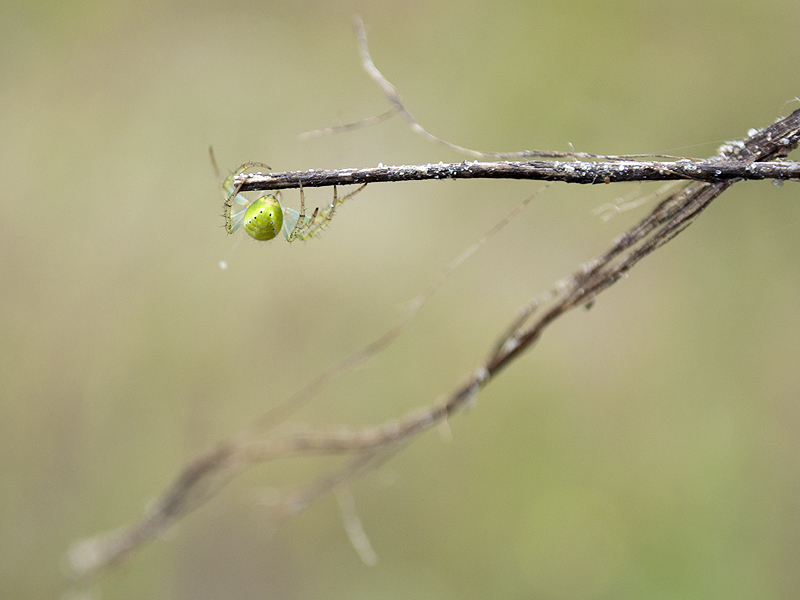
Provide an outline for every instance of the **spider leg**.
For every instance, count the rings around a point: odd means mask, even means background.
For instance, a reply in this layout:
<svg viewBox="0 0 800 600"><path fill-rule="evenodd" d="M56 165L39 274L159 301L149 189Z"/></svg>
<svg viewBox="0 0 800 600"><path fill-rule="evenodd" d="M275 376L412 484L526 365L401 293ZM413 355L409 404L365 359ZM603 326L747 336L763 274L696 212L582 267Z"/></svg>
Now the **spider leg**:
<svg viewBox="0 0 800 600"><path fill-rule="evenodd" d="M264 163L258 162L249 162L242 165L227 178L226 178L222 184L223 191L230 195L233 190L233 182L234 178L250 168L259 167L271 170L270 166ZM241 188L247 180L245 179L235 187L235 193L238 193ZM216 164L214 161L214 166L216 172Z"/></svg>
<svg viewBox="0 0 800 600"><path fill-rule="evenodd" d="M354 196L364 189L368 184L364 183L356 189L340 199L336 201L338 206L342 204L347 200ZM334 194L334 199L336 199L335 193ZM335 188L334 191L335 192Z"/></svg>
<svg viewBox="0 0 800 600"><path fill-rule="evenodd" d="M316 230L320 230L326 226L330 222L333 217L336 210L341 203L345 200L343 199L340 201L337 196L337 187L335 184L333 187L333 199L327 211L322 215L319 223Z"/></svg>
<svg viewBox="0 0 800 600"><path fill-rule="evenodd" d="M305 219L305 212L304 193L301 182L299 186L300 194L300 217L298 222L303 222Z"/></svg>
<svg viewBox="0 0 800 600"><path fill-rule="evenodd" d="M322 228L330 221L337 205L337 195L336 186L334 186L334 199L329 207L321 212L318 206L305 225L302 231L298 233L299 239L307 240L317 235Z"/></svg>
<svg viewBox="0 0 800 600"><path fill-rule="evenodd" d="M224 202L224 206L225 228L228 233L233 233L241 223L234 223L234 221L239 221L245 210L247 204L245 198L238 195L244 181L242 181L228 194ZM232 207L234 202L244 207L232 217ZM223 189L224 193L229 188L235 174L226 179Z"/></svg>
<svg viewBox="0 0 800 600"><path fill-rule="evenodd" d="M333 200L328 210L319 226L320 229L326 226L332 219L337 208L347 200L352 197L365 188L367 184L362 184L360 187L341 198L337 198L337 188L334 184L334 189Z"/></svg>
<svg viewBox="0 0 800 600"><path fill-rule="evenodd" d="M334 186L334 194L333 199L328 208L322 211L317 209L302 229L303 230L297 232L296 238L306 240L318 235L321 230L326 227L333 217L338 207L347 200L362 190L367 185L365 183L352 192L341 198L338 197L338 193L337 186Z"/></svg>
<svg viewBox="0 0 800 600"><path fill-rule="evenodd" d="M304 193L302 183L299 184L300 194L300 213L296 223L295 223L294 227L287 238L287 241L292 242L300 236L302 231L305 226L306 219L305 212ZM316 216L316 212L315 210L314 216ZM301 236L300 239L304 239Z"/></svg>
<svg viewBox="0 0 800 600"><path fill-rule="evenodd" d="M233 173L220 184L223 192L226 196L224 203L225 228L228 233L232 233L238 228L241 223L234 223L238 220L239 214L244 215L243 210L232 218L231 214L232 210L232 206L234 202L241 205L246 208L248 202L238 194L248 178L245 178L235 186L233 184L234 178L250 168L257 167L265 168L271 170L271 166L258 162L249 162L242 165ZM219 179L218 169L214 158L213 151L210 150L212 165Z"/></svg>

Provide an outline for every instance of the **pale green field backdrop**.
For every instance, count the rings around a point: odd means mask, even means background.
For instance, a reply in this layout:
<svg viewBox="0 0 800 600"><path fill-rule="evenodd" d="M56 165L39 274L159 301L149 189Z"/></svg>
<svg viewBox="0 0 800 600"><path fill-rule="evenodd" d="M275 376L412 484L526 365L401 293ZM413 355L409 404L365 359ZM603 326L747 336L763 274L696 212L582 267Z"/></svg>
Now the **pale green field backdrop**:
<svg viewBox="0 0 800 600"><path fill-rule="evenodd" d="M333 362L377 337L443 266L536 188L539 182L431 182L371 186L342 208L322 238L305 243L254 243L224 234L220 196L206 153L211 143L225 171L253 159L287 170L463 160L411 133L401 120L335 137L300 142L298 133L383 112L388 104L360 66L351 28L352 14L363 15L376 65L398 86L413 114L432 132L456 143L486 150L552 149L610 153L653 152L702 156L796 108L800 86L800 5L797 1L461 2L6 2L0 12L0 598L57 598L68 586L59 565L72 541L133 521L190 457L246 424ZM576 311L549 328L539 345L483 391L474 410L453 420L451 444L432 432L352 487L357 508L380 562L366 568L348 543L331 497L282 524L267 523L257 501L264 487L305 481L332 462L290 461L250 471L175 529L172 538L149 545L89 591L104 598L298 598L776 599L800 596L800 310L800 195L796 184L741 183L725 194L681 237L642 263L587 311ZM591 210L637 188L554 186L452 277L393 348L336 384L294 419L298 422L374 424L435 400L475 367L519 306L606 248L646 207L604 223ZM310 190L311 205L327 203L329 190Z"/></svg>

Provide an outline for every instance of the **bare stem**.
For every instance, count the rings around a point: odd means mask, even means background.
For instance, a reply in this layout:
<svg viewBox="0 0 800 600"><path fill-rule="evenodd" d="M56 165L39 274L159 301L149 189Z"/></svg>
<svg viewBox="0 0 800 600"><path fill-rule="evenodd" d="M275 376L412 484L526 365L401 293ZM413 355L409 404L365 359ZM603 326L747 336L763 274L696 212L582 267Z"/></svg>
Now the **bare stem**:
<svg viewBox="0 0 800 600"><path fill-rule="evenodd" d="M382 114L351 123L308 132L300 136L307 138L344 132L374 125L390 118L396 114L402 115L409 125L412 131L445 148L478 159L494 159L505 160L530 157L582 159L621 160L644 157L678 158L667 155L655 154L629 155L604 155L572 151L553 151L527 150L511 152L483 152L461 146L438 137L429 132L415 119L405 105L398 90L376 67L371 57L367 42L365 27L360 16L355 15L353 24L363 68L381 90L391 104L391 108Z"/></svg>
<svg viewBox="0 0 800 600"><path fill-rule="evenodd" d="M772 179L800 181L800 162L757 162L723 156L699 161L684 160L667 162L651 161L588 162L570 161L484 162L443 163L420 165L383 166L345 169L243 174L233 179L239 191L262 191L292 188L407 181L453 179L521 179L586 184L629 182L687 180L711 183L727 181ZM800 120L797 111L788 117Z"/></svg>

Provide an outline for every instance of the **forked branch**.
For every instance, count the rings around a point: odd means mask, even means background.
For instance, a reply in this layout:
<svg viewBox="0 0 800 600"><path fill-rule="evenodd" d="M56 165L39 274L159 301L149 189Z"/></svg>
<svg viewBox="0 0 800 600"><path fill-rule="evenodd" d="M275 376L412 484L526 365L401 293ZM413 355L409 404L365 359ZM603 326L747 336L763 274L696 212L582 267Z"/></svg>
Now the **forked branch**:
<svg viewBox="0 0 800 600"><path fill-rule="evenodd" d="M146 541L156 536L178 519L212 496L223 483L247 467L274 459L300 455L346 454L353 456L351 464L322 479L285 496L278 505L291 514L338 484L370 468L373 463L421 433L446 420L475 398L479 390L504 368L532 346L550 323L574 307L587 304L626 274L637 262L682 232L713 200L735 182L730 180L713 183L691 182L663 199L645 219L620 237L606 253L589 262L553 289L528 303L496 342L485 360L447 396L395 420L373 427L299 430L292 434L258 439L252 434L236 436L220 444L185 467L173 483L137 524L113 533L82 542L72 549L70 556L73 569L83 577L94 574L117 561ZM748 164L781 158L796 147L800 138L800 114L798 110L746 139L720 155L720 159L742 161Z"/></svg>
<svg viewBox="0 0 800 600"><path fill-rule="evenodd" d="M299 429L290 434L269 434L272 425L319 390L334 375L370 357L399 333L396 329L309 384L307 388L256 425L224 441L187 465L137 524L76 544L70 552L70 563L75 573L86 579L113 564L213 496L220 487L245 468L271 460L301 455L347 455L350 462L309 484L290 491L275 502L275 510L292 514L333 488L373 468L427 429L446 423L448 419L474 400L480 390L502 370L534 345L549 324L576 306L590 305L595 297L623 277L636 263L686 229L713 200L749 172L774 177L763 173L791 164L778 162L800 143L800 109L743 140L723 147L718 156L708 162L719 167L720 173L708 179L695 174L689 179L703 179L686 184L662 199L647 217L617 239L607 252L580 267L574 274L523 306L483 359L452 392L395 420L366 428ZM672 172L673 167L689 168L699 163L690 162L654 167L654 173ZM255 176L250 174L241 189L255 189ZM726 166L745 169L736 175L723 175ZM604 163L564 163L573 167ZM329 183L364 183L364 179ZM776 176L782 179L797 178L796 170L792 176ZM314 186L306 178L301 185ZM430 296L427 290L421 301ZM394 113L403 113L395 106Z"/></svg>

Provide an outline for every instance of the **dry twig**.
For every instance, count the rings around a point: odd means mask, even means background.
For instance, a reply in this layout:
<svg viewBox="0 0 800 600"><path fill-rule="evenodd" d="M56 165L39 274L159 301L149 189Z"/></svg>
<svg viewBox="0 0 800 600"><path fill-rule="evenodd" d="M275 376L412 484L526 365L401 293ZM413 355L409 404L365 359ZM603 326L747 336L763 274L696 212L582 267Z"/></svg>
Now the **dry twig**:
<svg viewBox="0 0 800 600"><path fill-rule="evenodd" d="M353 24L359 51L364 69L382 91L392 105L390 109L379 115L351 123L313 131L302 134L303 138L316 137L353 130L379 123L397 114L402 115L414 132L446 148L477 159L491 158L504 160L529 157L570 158L613 160L629 159L639 157L678 158L667 155L648 154L640 155L603 155L572 151L568 152L531 150L503 153L478 151L454 144L430 133L415 119L405 106L398 91L374 65L368 47L365 28L360 16L356 15Z"/></svg>
<svg viewBox="0 0 800 600"><path fill-rule="evenodd" d="M517 162L471 162L369 167L328 170L244 174L236 177L234 183L241 192L373 183L449 179L522 179L584 184L678 180L701 181L709 183L767 179L800 181L800 163L775 161L762 163L748 162L723 153L716 157L700 161L684 160L667 162L639 161L628 160L615 162L541 161Z"/></svg>

